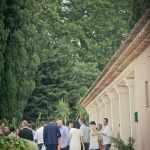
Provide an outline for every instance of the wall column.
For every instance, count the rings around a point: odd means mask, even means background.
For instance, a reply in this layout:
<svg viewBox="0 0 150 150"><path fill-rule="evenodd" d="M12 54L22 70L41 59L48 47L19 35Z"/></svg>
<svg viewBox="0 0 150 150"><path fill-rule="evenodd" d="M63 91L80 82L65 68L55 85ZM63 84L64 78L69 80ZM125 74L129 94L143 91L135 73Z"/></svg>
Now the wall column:
<svg viewBox="0 0 150 150"><path fill-rule="evenodd" d="M91 113L89 107L87 107L85 108L89 116L89 121L91 118Z"/></svg>
<svg viewBox="0 0 150 150"><path fill-rule="evenodd" d="M103 102L101 100L99 104L100 108L100 124L101 122L102 124L105 117L105 106Z"/></svg>
<svg viewBox="0 0 150 150"><path fill-rule="evenodd" d="M92 108L90 103L88 106L90 116L89 114L89 120L90 122L93 118L93 113Z"/></svg>
<svg viewBox="0 0 150 150"><path fill-rule="evenodd" d="M107 123L112 126L111 121L111 101L108 95L106 93L103 97L102 95L102 100L105 105L105 117L108 118L109 122Z"/></svg>
<svg viewBox="0 0 150 150"><path fill-rule="evenodd" d="M91 121L93 116L92 115L91 108L90 110L89 121Z"/></svg>
<svg viewBox="0 0 150 150"><path fill-rule="evenodd" d="M90 106L91 107L92 115L92 121L94 121L96 117L95 118L96 114L95 109L92 103Z"/></svg>
<svg viewBox="0 0 150 150"><path fill-rule="evenodd" d="M119 110L119 96L114 88L109 91L108 92L109 97L111 100L111 106L112 114L111 112L112 120L112 131L113 137L120 137L120 125Z"/></svg>
<svg viewBox="0 0 150 150"><path fill-rule="evenodd" d="M100 113L98 105L96 101L93 103L95 110L95 120L93 120L97 123L98 123L100 119L99 120L100 116Z"/></svg>
<svg viewBox="0 0 150 150"><path fill-rule="evenodd" d="M98 123L102 123L101 120L101 104L100 106L101 100L99 99L97 99L96 102L98 106L99 116Z"/></svg>
<svg viewBox="0 0 150 150"><path fill-rule="evenodd" d="M92 102L93 111L94 113L94 117L92 121L95 121L96 123L97 117L97 107L95 103L96 102Z"/></svg>
<svg viewBox="0 0 150 150"><path fill-rule="evenodd" d="M131 129L130 114L129 96L128 87L127 87L123 84L116 86L116 90L119 95L119 106L120 122L120 135L122 139L126 142L127 140L131 135Z"/></svg>
<svg viewBox="0 0 150 150"><path fill-rule="evenodd" d="M127 87L128 85L129 91L129 95L130 109L130 114L131 128L131 136L135 138L136 139L137 139L136 134L136 124L134 120L135 106L135 84L134 77L127 77L125 80Z"/></svg>

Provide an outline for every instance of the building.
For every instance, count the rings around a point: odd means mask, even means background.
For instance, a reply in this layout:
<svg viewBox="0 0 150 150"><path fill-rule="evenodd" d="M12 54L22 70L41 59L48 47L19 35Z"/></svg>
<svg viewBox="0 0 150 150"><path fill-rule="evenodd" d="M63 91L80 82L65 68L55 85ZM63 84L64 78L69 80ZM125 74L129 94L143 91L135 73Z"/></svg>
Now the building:
<svg viewBox="0 0 150 150"><path fill-rule="evenodd" d="M147 10L143 17L139 21L131 32L126 40L121 46L106 66L103 72L97 79L90 88L83 99L82 98L81 104L87 111L89 115L89 121L94 120L102 123L104 116L110 119L109 123L112 127L114 138L118 135L125 141L131 136L136 139L136 150L150 150L150 88L150 10Z"/></svg>

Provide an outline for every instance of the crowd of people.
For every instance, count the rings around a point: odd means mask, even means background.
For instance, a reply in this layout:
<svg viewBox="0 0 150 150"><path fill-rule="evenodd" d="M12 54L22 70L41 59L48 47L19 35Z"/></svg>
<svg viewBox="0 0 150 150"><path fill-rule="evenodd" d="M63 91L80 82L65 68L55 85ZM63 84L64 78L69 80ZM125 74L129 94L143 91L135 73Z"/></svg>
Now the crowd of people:
<svg viewBox="0 0 150 150"><path fill-rule="evenodd" d="M82 117L78 119L80 120L72 122L67 126L63 125L63 121L61 120L56 121L56 123L53 122L53 118L51 116L48 120L48 125L47 123L46 125L44 121L41 121L40 126L36 131L36 127L34 123L30 124L26 121L27 120L22 121L21 127L20 129L16 129L12 126L6 128L4 123L0 121L0 136L5 136L21 138L29 140L37 143L38 147L39 150L90 150L109 150L111 146L112 136L112 132L111 128L108 124L108 118L104 118L103 125L99 123L96 124L95 121L91 121L88 126L85 125L85 121Z"/></svg>

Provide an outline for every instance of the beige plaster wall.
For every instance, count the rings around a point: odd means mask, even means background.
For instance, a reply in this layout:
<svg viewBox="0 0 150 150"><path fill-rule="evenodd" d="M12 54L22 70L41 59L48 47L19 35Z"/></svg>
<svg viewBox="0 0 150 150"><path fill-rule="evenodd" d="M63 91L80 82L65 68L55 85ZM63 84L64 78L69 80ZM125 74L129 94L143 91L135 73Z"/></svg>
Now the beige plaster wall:
<svg viewBox="0 0 150 150"><path fill-rule="evenodd" d="M105 93L106 93L110 90L121 81L131 76L130 75L133 71L134 73L134 82L134 86L135 92L134 90L132 94L135 94L135 99L133 99L131 103L134 102L135 104L135 113L137 110L138 114L138 123L133 122L133 126L135 127L134 131L136 131L136 150L150 150L150 106L148 107L144 106L146 105L145 88L145 81L148 81L149 91L149 100L150 98L150 46L146 48L145 51L140 54L133 62L128 65L116 79L112 81L112 83L107 86L101 93L99 93L98 97L100 97ZM106 113L104 105L103 108L101 105L100 110L100 120L102 123L102 118L103 118L109 114L104 114ZM112 128L113 127L117 124L117 127L120 122L119 120L114 120L117 121L119 121L114 123L116 124L112 124ZM112 112L116 113L115 112L119 114L119 110L114 107L115 111ZM117 131L119 131L119 127L118 130L116 128L115 130L117 133L112 134L115 136L116 136L118 132ZM116 115L112 113L112 118L116 117ZM127 126L126 131L129 131L128 127ZM90 105L93 103L91 102L89 105ZM117 97L117 101L118 103L118 99ZM133 110L132 114L133 116L133 112L134 112ZM118 106L116 105L115 105L116 107ZM92 119L94 119L93 116ZM98 114L93 114L96 115Z"/></svg>
<svg viewBox="0 0 150 150"><path fill-rule="evenodd" d="M137 150L150 150L150 106L148 107L146 107L145 86L145 81L149 80L148 81L149 91L149 99L150 97L150 45L140 56L135 59L133 63L134 63L135 81L135 94L136 110L138 113L138 118L139 120L137 124L136 122L137 132Z"/></svg>

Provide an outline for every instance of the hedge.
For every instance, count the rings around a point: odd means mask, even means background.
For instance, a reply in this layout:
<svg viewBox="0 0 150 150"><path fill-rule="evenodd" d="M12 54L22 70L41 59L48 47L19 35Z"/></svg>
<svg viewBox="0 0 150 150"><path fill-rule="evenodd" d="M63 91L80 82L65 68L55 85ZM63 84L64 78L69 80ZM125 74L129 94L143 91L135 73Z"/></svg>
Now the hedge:
<svg viewBox="0 0 150 150"><path fill-rule="evenodd" d="M37 145L36 143L26 140L20 138L12 137L0 137L0 150L38 150Z"/></svg>

